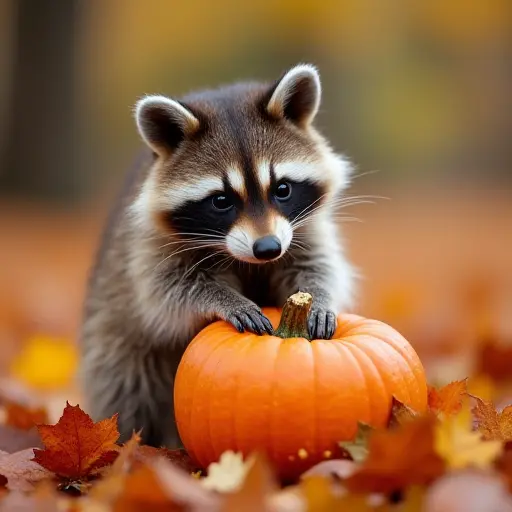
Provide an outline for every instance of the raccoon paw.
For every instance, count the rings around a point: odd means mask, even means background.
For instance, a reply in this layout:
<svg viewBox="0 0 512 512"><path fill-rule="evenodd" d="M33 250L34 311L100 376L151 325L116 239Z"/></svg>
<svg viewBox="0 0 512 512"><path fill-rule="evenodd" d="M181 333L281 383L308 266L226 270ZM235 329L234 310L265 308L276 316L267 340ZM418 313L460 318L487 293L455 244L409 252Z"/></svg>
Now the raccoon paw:
<svg viewBox="0 0 512 512"><path fill-rule="evenodd" d="M239 332L249 331L259 335L268 334L273 334L273 327L269 320L256 305L238 309L231 314L227 316L226 320L232 324Z"/></svg>
<svg viewBox="0 0 512 512"><path fill-rule="evenodd" d="M319 307L313 307L309 314L308 324L309 332L311 339L331 339L336 328L337 322L336 314L330 310Z"/></svg>

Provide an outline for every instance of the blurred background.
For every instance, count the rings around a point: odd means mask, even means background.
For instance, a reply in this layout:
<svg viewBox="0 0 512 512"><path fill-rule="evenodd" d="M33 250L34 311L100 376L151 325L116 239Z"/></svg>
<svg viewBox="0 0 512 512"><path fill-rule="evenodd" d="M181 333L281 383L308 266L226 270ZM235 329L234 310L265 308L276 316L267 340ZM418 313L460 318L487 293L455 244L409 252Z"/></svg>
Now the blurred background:
<svg viewBox="0 0 512 512"><path fill-rule="evenodd" d="M297 62L312 62L320 68L324 93L318 125L338 149L356 162L358 176L350 193L385 196L374 203L350 209L361 221L342 225L349 255L363 275L357 312L385 320L403 332L421 354L433 379L467 372L471 355L482 339L493 335L504 341L512 338L512 9L511 0L431 0L427 2L348 0L314 2L302 0L239 2L233 0L173 2L162 0L0 0L0 341L0 374L16 374L35 386L68 379L76 357L62 344L75 342L86 275L109 203L140 146L131 114L133 103L144 93L163 93L171 96L240 79L274 79Z"/></svg>

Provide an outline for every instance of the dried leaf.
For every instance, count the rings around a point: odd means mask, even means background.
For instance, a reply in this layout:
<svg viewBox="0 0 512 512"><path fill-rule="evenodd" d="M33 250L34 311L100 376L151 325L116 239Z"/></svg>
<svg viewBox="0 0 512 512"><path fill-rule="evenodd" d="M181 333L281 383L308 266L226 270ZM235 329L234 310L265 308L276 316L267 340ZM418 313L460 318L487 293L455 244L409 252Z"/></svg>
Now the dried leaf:
<svg viewBox="0 0 512 512"><path fill-rule="evenodd" d="M344 441L339 443L340 447L348 452L352 459L357 462L362 462L367 458L368 452L368 438L373 429L374 428L362 422L358 422L358 428L355 439L351 441Z"/></svg>
<svg viewBox="0 0 512 512"><path fill-rule="evenodd" d="M413 419L418 416L418 413L408 406L393 396L392 398L391 411L390 417L388 423L388 427L394 427L402 424Z"/></svg>
<svg viewBox="0 0 512 512"><path fill-rule="evenodd" d="M7 487L12 491L31 491L37 483L43 480L52 478L53 474L49 471L38 464L32 461L33 449L27 449L14 453L0 457L0 474L4 475L8 480Z"/></svg>
<svg viewBox="0 0 512 512"><path fill-rule="evenodd" d="M62 477L77 480L91 475L94 470L110 464L114 461L118 454L118 448L115 444L119 437L117 426L117 415L96 423L78 406L72 406L67 402L62 416L56 425L38 425L38 430L45 447L43 450L34 449L34 461L49 470Z"/></svg>
<svg viewBox="0 0 512 512"><path fill-rule="evenodd" d="M343 483L353 492L377 492L390 493L415 484L420 485L426 484L432 481L443 473L445 467L444 463L434 450L434 428L436 421L432 415L418 417L393 429L387 430L376 430L370 436L368 441L369 455L357 471Z"/></svg>
<svg viewBox="0 0 512 512"><path fill-rule="evenodd" d="M22 430L30 430L38 424L45 423L48 421L48 417L46 409L42 407L36 408L31 408L8 400L5 404L6 419L5 423L10 426Z"/></svg>
<svg viewBox="0 0 512 512"><path fill-rule="evenodd" d="M251 457L244 462L242 452L225 451L220 457L219 462L210 464L207 470L207 477L200 480L201 484L207 489L214 490L221 492L232 492L238 489L242 484L253 461Z"/></svg>
<svg viewBox="0 0 512 512"><path fill-rule="evenodd" d="M445 415L457 414L461 409L463 400L467 393L467 379L458 381L454 381L440 388L429 387L428 392L428 404L430 409L435 413L442 413Z"/></svg>
<svg viewBox="0 0 512 512"><path fill-rule="evenodd" d="M507 442L512 440L512 405L507 406L500 412L497 411L492 403L483 400L477 397L472 397L476 400L476 404L473 409L473 413L477 421L478 429L481 433L483 438L487 440L495 440Z"/></svg>
<svg viewBox="0 0 512 512"><path fill-rule="evenodd" d="M228 494L225 499L223 506L223 512L238 512L243 510L245 512L272 512L270 505L271 498L278 488L267 461L261 454L255 454L245 463L248 467L246 474L241 485L236 492Z"/></svg>
<svg viewBox="0 0 512 512"><path fill-rule="evenodd" d="M192 460L184 449L179 449L171 450L164 447L158 448L146 445L141 445L135 451L134 456L135 460L146 463L152 460L156 457L164 457L175 465L190 473L195 472L201 469Z"/></svg>
<svg viewBox="0 0 512 512"><path fill-rule="evenodd" d="M449 468L456 469L471 467L488 468L497 458L502 451L503 447L501 441L484 441L481 433L472 431L472 425L469 407L466 403L457 415L446 418L444 422L440 422L436 425L435 434L435 447L436 451L443 459Z"/></svg>

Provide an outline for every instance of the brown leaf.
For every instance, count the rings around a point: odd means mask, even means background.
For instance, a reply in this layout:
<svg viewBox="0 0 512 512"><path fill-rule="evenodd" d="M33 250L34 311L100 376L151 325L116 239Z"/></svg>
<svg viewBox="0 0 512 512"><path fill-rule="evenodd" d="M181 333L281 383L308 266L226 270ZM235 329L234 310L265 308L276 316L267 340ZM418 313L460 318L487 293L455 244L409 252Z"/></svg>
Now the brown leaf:
<svg viewBox="0 0 512 512"><path fill-rule="evenodd" d="M5 405L6 418L5 423L8 425L21 430L30 430L38 424L46 423L48 421L48 417L46 409L42 407L32 408L10 401L6 401Z"/></svg>
<svg viewBox="0 0 512 512"><path fill-rule="evenodd" d="M114 461L118 454L118 448L115 444L119 437L117 426L117 415L96 423L78 406L72 406L67 402L62 416L56 425L41 425L37 428L46 449L43 450L34 449L34 461L49 470L62 477L77 480L91 475L94 470L110 464Z"/></svg>
<svg viewBox="0 0 512 512"><path fill-rule="evenodd" d="M195 464L184 449L179 449L171 450L164 447L158 448L147 445L140 445L134 453L135 460L146 463L157 457L164 457L175 465L190 473L195 472L201 469Z"/></svg>
<svg viewBox="0 0 512 512"><path fill-rule="evenodd" d="M388 427L394 427L402 424L415 418L419 414L394 396L392 396L391 411L390 417L388 423Z"/></svg>
<svg viewBox="0 0 512 512"><path fill-rule="evenodd" d="M49 471L38 464L32 461L33 449L26 449L12 454L6 455L0 458L0 474L4 475L8 480L7 487L12 491L29 491L33 490L35 485L43 480L52 478L53 474Z"/></svg>
<svg viewBox="0 0 512 512"><path fill-rule="evenodd" d="M483 438L487 440L512 441L512 405L507 406L500 412L497 411L492 403L483 400L477 397L472 397L476 400L476 404L473 409L473 413L477 422L478 429L482 434Z"/></svg>
<svg viewBox="0 0 512 512"><path fill-rule="evenodd" d="M374 428L362 422L358 422L358 428L355 439L348 441L339 442L340 447L347 451L352 459L357 462L361 462L366 459L368 452L368 447L367 445L369 436Z"/></svg>
<svg viewBox="0 0 512 512"><path fill-rule="evenodd" d="M0 425L0 450L10 453L12 453L26 449L26 448L43 447L40 437L36 429L28 431L20 430L10 426Z"/></svg>
<svg viewBox="0 0 512 512"><path fill-rule="evenodd" d="M463 400L467 393L467 379L458 381L454 381L440 388L437 388L429 386L428 391L428 403L430 410L437 414L440 413L447 415L455 414L461 410Z"/></svg>
<svg viewBox="0 0 512 512"><path fill-rule="evenodd" d="M482 374L489 375L494 381L499 382L510 381L511 377L510 369L512 365L512 344L499 343L495 338L489 338L480 344L480 349L476 359L479 365L476 374Z"/></svg>
<svg viewBox="0 0 512 512"><path fill-rule="evenodd" d="M353 492L375 492L390 493L415 484L420 485L429 483L443 473L445 468L444 463L434 450L434 428L436 421L433 416L428 415L416 418L393 429L387 430L376 430L371 434L368 442L369 450L369 455L356 472L345 481L345 485Z"/></svg>
<svg viewBox="0 0 512 512"><path fill-rule="evenodd" d="M225 512L237 512L241 511L248 512L271 512L270 500L272 496L276 491L278 487L273 473L265 457L261 454L255 454L250 459L248 470L241 486L236 492L226 495L222 511Z"/></svg>

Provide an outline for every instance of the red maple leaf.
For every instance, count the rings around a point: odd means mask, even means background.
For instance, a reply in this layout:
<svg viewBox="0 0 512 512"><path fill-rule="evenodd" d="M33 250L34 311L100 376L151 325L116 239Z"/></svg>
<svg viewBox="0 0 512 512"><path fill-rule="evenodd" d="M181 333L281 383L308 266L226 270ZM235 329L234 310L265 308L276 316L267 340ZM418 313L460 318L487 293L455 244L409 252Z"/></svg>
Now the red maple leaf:
<svg viewBox="0 0 512 512"><path fill-rule="evenodd" d="M112 417L96 423L78 406L72 406L67 402L62 416L56 425L38 425L38 430L44 445L44 450L34 449L34 456L32 460L61 477L78 480L91 475L94 470L110 464L114 461L118 454L118 448L115 444L119 437L117 425L117 414Z"/></svg>

